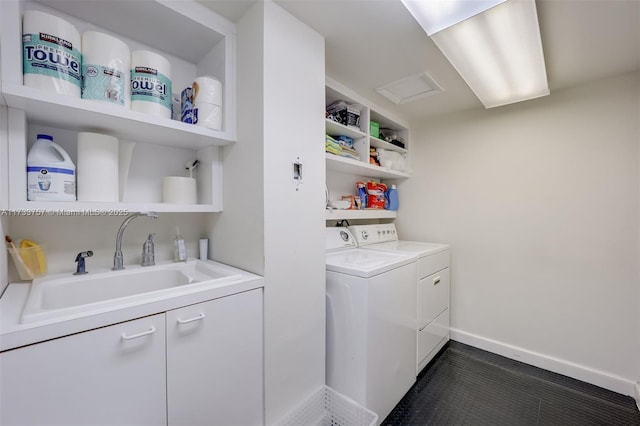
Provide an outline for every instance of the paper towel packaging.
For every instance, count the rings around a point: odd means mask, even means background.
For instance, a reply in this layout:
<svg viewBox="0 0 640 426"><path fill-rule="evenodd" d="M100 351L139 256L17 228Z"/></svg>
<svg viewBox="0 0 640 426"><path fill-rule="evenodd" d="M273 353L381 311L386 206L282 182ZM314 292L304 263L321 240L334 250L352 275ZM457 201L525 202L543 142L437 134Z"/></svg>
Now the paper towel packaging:
<svg viewBox="0 0 640 426"><path fill-rule="evenodd" d="M106 102L130 108L130 52L128 46L122 41L107 34L94 31L88 31L82 34L82 53L83 57L82 70L83 81L82 98Z"/></svg>
<svg viewBox="0 0 640 426"><path fill-rule="evenodd" d="M34 10L26 10L23 16L23 84L27 86L79 98L81 94L81 37L75 26L65 20L54 15Z"/></svg>
<svg viewBox="0 0 640 426"><path fill-rule="evenodd" d="M118 148L119 143L117 138L108 135L86 132L79 132L77 144L77 193L79 201L119 202L119 166L118 161L119 157Z"/></svg>
<svg viewBox="0 0 640 426"><path fill-rule="evenodd" d="M153 52L141 50L132 51L131 58L131 109L137 111L171 119L172 109L171 64L167 59L160 55Z"/></svg>

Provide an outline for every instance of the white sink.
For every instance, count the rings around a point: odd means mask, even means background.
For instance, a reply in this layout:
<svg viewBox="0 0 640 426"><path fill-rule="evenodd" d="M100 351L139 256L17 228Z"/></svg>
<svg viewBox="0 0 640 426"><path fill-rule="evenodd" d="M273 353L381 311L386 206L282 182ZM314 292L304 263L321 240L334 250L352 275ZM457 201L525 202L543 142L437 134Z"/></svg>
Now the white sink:
<svg viewBox="0 0 640 426"><path fill-rule="evenodd" d="M74 315L88 315L133 303L138 303L145 299L153 299L171 297L187 291L237 282L241 280L241 275L235 272L205 261L191 260L185 262L146 267L133 266L123 270L92 273L77 276L69 274L38 278L33 281L21 318L23 324L36 322Z"/></svg>

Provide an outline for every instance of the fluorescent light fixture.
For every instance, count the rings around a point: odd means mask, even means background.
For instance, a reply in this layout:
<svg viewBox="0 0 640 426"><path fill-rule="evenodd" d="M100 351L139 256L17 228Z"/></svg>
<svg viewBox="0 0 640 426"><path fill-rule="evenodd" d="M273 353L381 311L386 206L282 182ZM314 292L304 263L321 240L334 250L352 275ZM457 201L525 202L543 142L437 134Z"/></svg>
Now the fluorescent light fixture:
<svg viewBox="0 0 640 426"><path fill-rule="evenodd" d="M376 91L383 96L397 104L403 104L409 102L418 100L432 95L442 93L443 91L442 87L430 76L425 72L412 75L377 88Z"/></svg>
<svg viewBox="0 0 640 426"><path fill-rule="evenodd" d="M402 0L402 2L422 27L429 36L483 12L506 1L507 0Z"/></svg>
<svg viewBox="0 0 640 426"><path fill-rule="evenodd" d="M404 4L481 101L486 108L494 107L544 96L549 94L542 46L536 11L535 0L421 0L402 0ZM463 6L474 6L465 13L459 13ZM432 17L444 17L444 21L434 21ZM432 10L428 14L423 14L425 10ZM435 9L428 9L433 4Z"/></svg>

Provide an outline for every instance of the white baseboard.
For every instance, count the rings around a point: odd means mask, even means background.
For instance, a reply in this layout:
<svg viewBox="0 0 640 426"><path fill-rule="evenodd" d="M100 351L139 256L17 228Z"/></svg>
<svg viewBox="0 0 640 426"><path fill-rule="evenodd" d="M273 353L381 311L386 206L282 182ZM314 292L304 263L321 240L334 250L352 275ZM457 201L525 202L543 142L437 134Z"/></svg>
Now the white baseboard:
<svg viewBox="0 0 640 426"><path fill-rule="evenodd" d="M546 355L462 331L451 327L450 334L450 339L466 344L512 359L586 382L624 395L635 396L640 408L640 400L638 384L631 380L603 371L569 361Z"/></svg>

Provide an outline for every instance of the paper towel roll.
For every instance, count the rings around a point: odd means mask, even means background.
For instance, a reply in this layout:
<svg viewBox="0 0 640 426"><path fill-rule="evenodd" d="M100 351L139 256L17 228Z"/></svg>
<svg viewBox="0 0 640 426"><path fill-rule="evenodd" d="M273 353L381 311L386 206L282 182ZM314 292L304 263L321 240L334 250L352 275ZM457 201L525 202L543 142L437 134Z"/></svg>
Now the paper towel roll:
<svg viewBox="0 0 640 426"><path fill-rule="evenodd" d="M196 104L195 103L192 112L194 124L216 130L221 130L222 126L222 108L217 105L200 102Z"/></svg>
<svg viewBox="0 0 640 426"><path fill-rule="evenodd" d="M202 76L196 78L192 85L192 100L194 104L200 102L222 106L222 85L220 81L213 77L207 76Z"/></svg>
<svg viewBox="0 0 640 426"><path fill-rule="evenodd" d="M34 10L26 10L23 16L23 85L48 91L80 98L81 92L81 37L75 26L65 20L54 15Z"/></svg>
<svg viewBox="0 0 640 426"><path fill-rule="evenodd" d="M106 34L94 31L88 31L82 34L82 75L83 79L82 98L102 101L130 108L130 52L128 46L121 40Z"/></svg>
<svg viewBox="0 0 640 426"><path fill-rule="evenodd" d="M119 194L118 139L108 135L86 132L79 132L77 148L77 192L79 201L119 202Z"/></svg>
<svg viewBox="0 0 640 426"><path fill-rule="evenodd" d="M119 184L119 190L120 200L125 200L125 191L127 184L129 172L130 165L136 143L137 142L121 140L119 144L118 151Z"/></svg>
<svg viewBox="0 0 640 426"><path fill-rule="evenodd" d="M171 64L167 59L160 55L153 52L141 50L132 51L131 58L131 109L137 111L171 119L172 100L171 75Z"/></svg>
<svg viewBox="0 0 640 426"><path fill-rule="evenodd" d="M163 203L188 204L197 204L197 196L196 179L194 178L170 176L163 178Z"/></svg>

